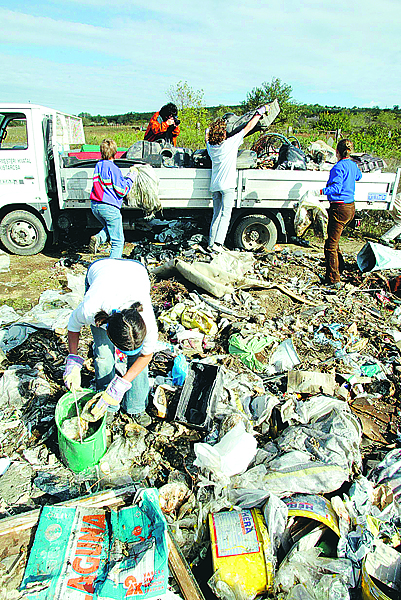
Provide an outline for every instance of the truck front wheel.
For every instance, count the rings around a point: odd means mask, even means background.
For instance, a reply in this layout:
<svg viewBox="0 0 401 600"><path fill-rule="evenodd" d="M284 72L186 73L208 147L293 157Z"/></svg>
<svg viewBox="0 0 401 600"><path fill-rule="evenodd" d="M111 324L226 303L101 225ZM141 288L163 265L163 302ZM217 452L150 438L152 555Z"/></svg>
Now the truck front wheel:
<svg viewBox="0 0 401 600"><path fill-rule="evenodd" d="M4 247L13 254L27 256L36 254L42 251L46 243L47 235L45 228L40 219L28 211L20 210L16 210L5 215L1 221L0 226L0 240Z"/></svg>
<svg viewBox="0 0 401 600"><path fill-rule="evenodd" d="M275 225L271 219L264 215L252 215L242 218L234 230L233 237L234 245L245 250L251 251L259 249L263 247L267 250L271 250L277 242L277 230Z"/></svg>

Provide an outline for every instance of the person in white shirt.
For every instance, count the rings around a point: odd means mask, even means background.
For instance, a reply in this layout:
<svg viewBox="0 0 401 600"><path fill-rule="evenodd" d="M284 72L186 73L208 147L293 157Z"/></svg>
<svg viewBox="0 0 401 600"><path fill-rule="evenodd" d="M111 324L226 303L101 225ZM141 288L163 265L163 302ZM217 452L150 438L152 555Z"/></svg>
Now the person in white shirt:
<svg viewBox="0 0 401 600"><path fill-rule="evenodd" d="M235 199L236 175L236 162L238 149L244 138L255 126L261 117L269 109L269 105L264 105L258 109L253 117L241 131L227 139L226 122L222 119L216 119L205 132L205 138L208 152L212 162L212 171L210 188L213 200L213 214L210 229L208 250L214 252L221 252L227 234Z"/></svg>
<svg viewBox="0 0 401 600"><path fill-rule="evenodd" d="M107 411L116 412L120 407L142 424L149 424L150 418L145 413L149 390L148 365L152 357L158 338L157 326L150 297L150 281L145 267L140 262L124 259L114 259L106 258L92 263L88 269L86 280L86 292L82 302L71 314L68 325L69 353L64 374L64 381L67 389L78 389L82 383L80 373L84 359L77 354L81 329L85 325L90 325L94 341L94 361L96 384L96 390L101 391L91 413L98 418ZM127 372L121 377L115 374L115 353L116 347L127 356Z"/></svg>

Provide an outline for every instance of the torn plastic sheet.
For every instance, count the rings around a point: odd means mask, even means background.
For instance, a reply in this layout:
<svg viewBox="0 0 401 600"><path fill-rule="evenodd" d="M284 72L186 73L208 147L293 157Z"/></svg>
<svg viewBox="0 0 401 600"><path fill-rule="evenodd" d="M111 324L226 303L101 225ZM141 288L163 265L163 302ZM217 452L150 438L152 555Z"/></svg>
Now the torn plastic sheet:
<svg viewBox="0 0 401 600"><path fill-rule="evenodd" d="M69 288L73 291L66 293L53 290L47 290L40 295L39 303L21 317L19 317L8 327L0 331L0 348L5 352L21 344L26 340L28 336L39 328L44 328L53 330L66 328L72 310L76 308L83 298L84 292L84 275L78 275L68 274L67 278ZM5 314L12 315L9 312Z"/></svg>
<svg viewBox="0 0 401 600"><path fill-rule="evenodd" d="M309 189L302 197L297 207L294 219L294 229L297 237L301 237L312 223L315 234L319 237L324 238L327 228L328 214L318 198Z"/></svg>
<svg viewBox="0 0 401 600"><path fill-rule="evenodd" d="M392 488L394 497L394 502L400 516L401 516L401 448L396 448L388 453L375 469L371 477L375 481L379 484L382 483L387 483Z"/></svg>
<svg viewBox="0 0 401 600"><path fill-rule="evenodd" d="M5 353L23 343L28 337L31 333L35 332L39 328L24 323L20 323L11 325L0 330L0 347Z"/></svg>
<svg viewBox="0 0 401 600"><path fill-rule="evenodd" d="M279 344L270 357L269 362L272 368L269 369L272 374L285 372L291 369L298 364L300 364L300 360L298 355L290 337Z"/></svg>
<svg viewBox="0 0 401 600"><path fill-rule="evenodd" d="M366 242L365 246L360 250L356 257L358 266L362 273L388 269L401 269L401 251L390 248L379 243L370 242Z"/></svg>
<svg viewBox="0 0 401 600"><path fill-rule="evenodd" d="M288 592L298 583L302 584L308 591L312 599L343 600L349 599L348 587L352 586L354 582L352 563L348 559L334 558L325 558L320 556L321 548L312 548L312 549L300 552L292 552L285 558L277 572L274 581L276 591ZM322 584L323 579L324 585L328 589L328 593L324 595L315 595L319 585Z"/></svg>
<svg viewBox="0 0 401 600"><path fill-rule="evenodd" d="M248 256L251 253L225 252L224 258L215 257L210 263L199 261L195 261L191 264L179 259L173 259L151 271L152 274L165 279L174 276L176 270L185 278L214 296L219 298L228 293L233 293L235 286L247 282L243 277L245 272L251 268L251 260L254 260Z"/></svg>
<svg viewBox="0 0 401 600"><path fill-rule="evenodd" d="M213 446L205 443L195 443L194 448L196 458L194 465L202 468L206 468L212 471L216 477L223 479L229 478L233 475L245 471L256 454L257 442L253 435L247 433L243 422L239 422L236 426L231 429L218 443Z"/></svg>
<svg viewBox="0 0 401 600"><path fill-rule="evenodd" d="M43 508L21 587L28 592L30 600L60 600L64 598L80 600L84 597L93 600L105 598L119 600L135 594L145 598L160 598L167 589L168 573L168 554L166 538L166 522L159 506L157 490L147 489L140 492L138 505L112 510L108 517L102 509L60 506L47 506ZM33 592L28 591L39 584L40 590Z"/></svg>
<svg viewBox="0 0 401 600"><path fill-rule="evenodd" d="M350 410L347 402L328 395L321 394L313 396L307 400L298 400L295 396L291 396L281 407L281 417L283 422L287 422L292 425L299 423L305 424L314 422L319 418L330 413L334 408L339 411L344 411L350 414Z"/></svg>
<svg viewBox="0 0 401 600"><path fill-rule="evenodd" d="M343 483L349 479L355 468L361 466L361 457L359 448L362 434L357 418L349 411L339 411L334 408L330 413L317 419L313 424L288 426L275 441L274 446L277 450L277 456L270 452L267 459L242 475L238 475L231 481L232 489L230 498L236 497L241 503L248 502L251 495L260 500L267 497L268 492L281 497L294 493L311 493L315 494L332 492L340 488Z"/></svg>
<svg viewBox="0 0 401 600"><path fill-rule="evenodd" d="M0 379L0 415L4 420L4 416L11 415L16 411L20 411L25 403L33 397L33 393L41 398L45 403L51 394L51 389L48 381L38 376L38 370L27 366L13 365L5 371Z"/></svg>
<svg viewBox="0 0 401 600"><path fill-rule="evenodd" d="M319 344L324 345L329 345L335 348L342 348L343 344L341 340L343 336L340 330L343 328L343 324L335 323L333 324L321 324L314 334L314 341ZM324 330L327 328L332 336L332 339L327 336Z"/></svg>
<svg viewBox="0 0 401 600"><path fill-rule="evenodd" d="M400 597L401 589L401 555L397 550L379 540L375 540L373 552L369 552L366 557L363 565L362 574L362 589L365 593L365 598L388 598L391 594L391 598ZM389 590L385 595L383 588ZM369 589L369 597L365 592Z"/></svg>
<svg viewBox="0 0 401 600"><path fill-rule="evenodd" d="M20 316L13 308L6 305L2 305L0 308L0 325L9 324L14 322L20 318Z"/></svg>

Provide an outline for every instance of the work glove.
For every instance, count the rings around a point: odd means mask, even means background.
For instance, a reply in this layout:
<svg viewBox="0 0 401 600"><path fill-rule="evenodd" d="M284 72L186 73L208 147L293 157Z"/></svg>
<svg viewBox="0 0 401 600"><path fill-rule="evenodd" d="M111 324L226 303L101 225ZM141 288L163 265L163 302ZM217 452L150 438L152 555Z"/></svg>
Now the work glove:
<svg viewBox="0 0 401 600"><path fill-rule="evenodd" d="M91 413L96 421L104 415L106 411L113 412L117 412L124 395L131 387L131 383L116 375L107 387L105 391L99 393L93 398L97 400L97 402L93 404L93 408L91 409Z"/></svg>
<svg viewBox="0 0 401 600"><path fill-rule="evenodd" d="M135 172L129 171L126 176L126 178L131 180L132 182L133 183L136 179L138 174L136 170Z"/></svg>
<svg viewBox="0 0 401 600"><path fill-rule="evenodd" d="M260 114L258 115L263 116L266 112L266 106L264 105L260 107L256 110L256 114Z"/></svg>
<svg viewBox="0 0 401 600"><path fill-rule="evenodd" d="M77 390L81 388L81 371L84 360L82 357L73 354L69 354L67 358L66 364L63 376L63 380L65 385L67 389L71 390Z"/></svg>
<svg viewBox="0 0 401 600"><path fill-rule="evenodd" d="M311 192L311 196L320 196L320 199L319 197L320 202L323 202L324 198L323 197L323 190L312 190Z"/></svg>

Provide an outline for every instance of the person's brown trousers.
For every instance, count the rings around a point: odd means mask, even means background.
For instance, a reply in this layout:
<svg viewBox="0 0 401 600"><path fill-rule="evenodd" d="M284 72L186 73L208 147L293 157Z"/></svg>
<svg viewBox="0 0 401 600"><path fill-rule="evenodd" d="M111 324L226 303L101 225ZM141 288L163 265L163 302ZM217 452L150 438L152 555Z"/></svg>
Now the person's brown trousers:
<svg viewBox="0 0 401 600"><path fill-rule="evenodd" d="M340 281L340 273L343 269L344 263L343 258L339 249L339 242L344 226L354 218L355 212L355 203L350 203L346 204L340 203L331 203L328 212L329 217L327 231L327 238L325 242L324 249L326 268L326 274L325 278L328 283L332 284Z"/></svg>

